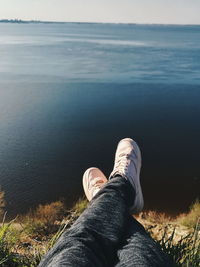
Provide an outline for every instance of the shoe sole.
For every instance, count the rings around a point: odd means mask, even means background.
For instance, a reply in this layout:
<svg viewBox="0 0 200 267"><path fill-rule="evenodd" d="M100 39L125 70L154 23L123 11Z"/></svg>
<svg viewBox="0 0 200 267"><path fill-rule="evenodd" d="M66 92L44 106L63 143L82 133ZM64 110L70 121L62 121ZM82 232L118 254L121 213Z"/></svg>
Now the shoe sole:
<svg viewBox="0 0 200 267"><path fill-rule="evenodd" d="M140 179L140 172L142 163L141 152L139 147L135 141L131 139L134 149L137 149L136 154L138 158L137 170L139 170L137 174L136 179L134 179L134 183L136 187L136 192L135 201L133 207L131 207L130 211L132 214L135 213L139 213L143 208L144 204L144 200L141 186Z"/></svg>

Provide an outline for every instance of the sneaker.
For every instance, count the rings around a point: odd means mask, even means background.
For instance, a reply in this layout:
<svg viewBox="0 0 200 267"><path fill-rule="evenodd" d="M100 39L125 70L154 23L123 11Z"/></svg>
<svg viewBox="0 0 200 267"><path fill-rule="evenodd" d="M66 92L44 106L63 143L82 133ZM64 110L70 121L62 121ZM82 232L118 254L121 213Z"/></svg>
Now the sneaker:
<svg viewBox="0 0 200 267"><path fill-rule="evenodd" d="M130 210L131 214L140 212L142 210L144 203L143 196L140 183L140 179L141 159L141 153L139 148L135 141L129 138L125 138L120 141L117 148L115 158L114 168L111 174L109 179L116 176L120 175L126 179L130 182L134 189L136 194L134 203Z"/></svg>
<svg viewBox="0 0 200 267"><path fill-rule="evenodd" d="M92 167L86 170L83 176L83 186L85 194L88 200L90 201L97 193L107 182L108 181L107 179L100 169Z"/></svg>

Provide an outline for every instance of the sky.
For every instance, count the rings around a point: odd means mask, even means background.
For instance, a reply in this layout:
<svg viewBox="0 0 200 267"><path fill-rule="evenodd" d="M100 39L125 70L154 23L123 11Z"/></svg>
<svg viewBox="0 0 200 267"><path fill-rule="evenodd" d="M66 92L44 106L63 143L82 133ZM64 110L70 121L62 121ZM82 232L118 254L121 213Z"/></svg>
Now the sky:
<svg viewBox="0 0 200 267"><path fill-rule="evenodd" d="M146 23L179 24L200 24L200 0L0 0L0 19L7 19L38 20L58 21L81 22L103 22L126 23Z"/></svg>

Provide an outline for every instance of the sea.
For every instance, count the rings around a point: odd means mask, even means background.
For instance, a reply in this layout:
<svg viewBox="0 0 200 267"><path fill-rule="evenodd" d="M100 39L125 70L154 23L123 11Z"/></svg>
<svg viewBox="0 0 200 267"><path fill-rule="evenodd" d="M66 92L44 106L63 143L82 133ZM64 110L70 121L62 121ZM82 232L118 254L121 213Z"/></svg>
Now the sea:
<svg viewBox="0 0 200 267"><path fill-rule="evenodd" d="M143 190L146 210L155 210L175 214L187 211L192 202L200 196L200 26L192 25L154 25L89 23L0 23L0 187L5 193L7 216L13 217L39 205L62 199L64 199L69 207L83 195L82 176L85 170L90 167L99 167L108 178L113 166L116 147L120 139L131 136L138 143L142 152L142 161L141 182Z"/></svg>

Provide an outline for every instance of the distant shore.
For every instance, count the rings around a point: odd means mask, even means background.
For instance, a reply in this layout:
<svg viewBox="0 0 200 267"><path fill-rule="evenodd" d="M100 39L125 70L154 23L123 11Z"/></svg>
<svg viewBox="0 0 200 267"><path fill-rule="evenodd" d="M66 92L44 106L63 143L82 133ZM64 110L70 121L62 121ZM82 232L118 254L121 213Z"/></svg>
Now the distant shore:
<svg viewBox="0 0 200 267"><path fill-rule="evenodd" d="M34 23L38 24L39 23L46 23L44 24L53 23L65 23L63 22L58 22L48 21L32 20L28 20L12 19L2 19L1 18L0 23L12 23L23 24Z"/></svg>
<svg viewBox="0 0 200 267"><path fill-rule="evenodd" d="M118 24L125 25L141 25L158 26L185 26L192 27L196 26L199 27L200 25L200 24L168 24L150 23L136 23L132 22L132 23L110 22L86 22L72 21L74 22L66 21L48 21L34 20L30 20L12 19L0 19L0 23L6 23L23 24L50 24L54 23L59 24L63 24L67 23L74 24L113 24L120 25Z"/></svg>

